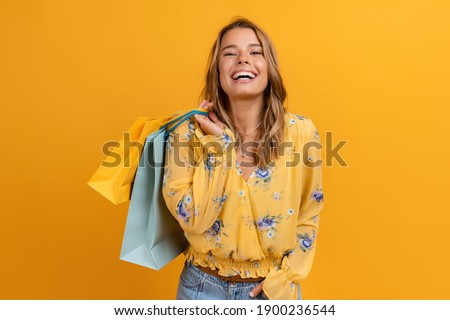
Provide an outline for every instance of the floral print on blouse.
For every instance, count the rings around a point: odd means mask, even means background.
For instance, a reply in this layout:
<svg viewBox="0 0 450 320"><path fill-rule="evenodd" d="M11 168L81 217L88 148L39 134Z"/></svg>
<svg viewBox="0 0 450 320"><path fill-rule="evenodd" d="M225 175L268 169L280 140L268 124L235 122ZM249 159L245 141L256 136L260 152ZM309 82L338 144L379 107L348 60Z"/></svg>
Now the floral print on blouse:
<svg viewBox="0 0 450 320"><path fill-rule="evenodd" d="M263 291L269 299L297 299L297 286L310 272L315 254L319 222L319 214L323 208L321 150L319 134L311 119L286 111L285 116L284 143L279 158L263 168L256 167L246 182L239 166L234 148L235 136L228 126L223 133L216 135L205 135L193 117L180 124L167 139L163 186L163 196L171 213L179 222L190 244L185 253L187 259L198 265L210 267L225 276L238 275L244 278L264 276Z"/></svg>

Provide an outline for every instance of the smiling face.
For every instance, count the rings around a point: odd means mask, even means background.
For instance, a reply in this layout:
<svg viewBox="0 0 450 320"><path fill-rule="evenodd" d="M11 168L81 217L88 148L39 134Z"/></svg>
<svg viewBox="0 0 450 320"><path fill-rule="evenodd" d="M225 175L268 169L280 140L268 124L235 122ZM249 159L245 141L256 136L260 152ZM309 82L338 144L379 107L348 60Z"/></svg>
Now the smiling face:
<svg viewBox="0 0 450 320"><path fill-rule="evenodd" d="M236 28L228 31L223 36L220 47L218 64L220 85L231 100L240 99L247 99L258 98L263 99L264 91L268 84L267 63L263 53L262 47L254 31L248 28Z"/></svg>

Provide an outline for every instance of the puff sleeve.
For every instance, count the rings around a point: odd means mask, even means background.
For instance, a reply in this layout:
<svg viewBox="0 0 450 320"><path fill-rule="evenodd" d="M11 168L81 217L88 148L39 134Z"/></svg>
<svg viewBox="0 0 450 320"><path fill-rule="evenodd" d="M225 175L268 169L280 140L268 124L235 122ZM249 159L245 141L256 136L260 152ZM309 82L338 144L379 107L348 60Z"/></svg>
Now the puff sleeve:
<svg viewBox="0 0 450 320"><path fill-rule="evenodd" d="M227 176L227 168L226 164L233 135L228 127L219 135L205 135L195 120L189 119L174 130L169 136L166 142L164 175L163 176L163 197L170 212L179 222L184 231L191 234L201 234L213 225L219 214L223 205L227 198L224 188Z"/></svg>

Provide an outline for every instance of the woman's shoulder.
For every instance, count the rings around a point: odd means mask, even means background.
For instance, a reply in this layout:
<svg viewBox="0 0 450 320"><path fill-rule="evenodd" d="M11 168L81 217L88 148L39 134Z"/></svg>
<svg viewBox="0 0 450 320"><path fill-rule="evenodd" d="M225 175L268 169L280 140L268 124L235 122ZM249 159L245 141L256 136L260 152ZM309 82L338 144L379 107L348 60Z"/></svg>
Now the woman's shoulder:
<svg viewBox="0 0 450 320"><path fill-rule="evenodd" d="M287 129L288 134L289 134L295 139L300 139L304 141L312 136L317 136L318 132L311 118L307 116L292 112L285 112L285 125Z"/></svg>
<svg viewBox="0 0 450 320"><path fill-rule="evenodd" d="M285 113L285 118L286 122L295 123L303 121L309 121L307 120L311 118L309 118L303 115L298 114L293 112L287 111Z"/></svg>
<svg viewBox="0 0 450 320"><path fill-rule="evenodd" d="M287 128L296 131L294 130L299 130L300 132L306 130L312 125L312 121L309 117L292 112L288 111L286 112L285 113L285 124Z"/></svg>

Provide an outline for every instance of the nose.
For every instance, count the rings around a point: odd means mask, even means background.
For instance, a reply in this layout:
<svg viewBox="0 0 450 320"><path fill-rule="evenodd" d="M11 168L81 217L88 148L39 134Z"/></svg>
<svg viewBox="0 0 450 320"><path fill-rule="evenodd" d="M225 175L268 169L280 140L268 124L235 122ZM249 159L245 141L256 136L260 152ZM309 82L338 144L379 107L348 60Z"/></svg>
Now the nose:
<svg viewBox="0 0 450 320"><path fill-rule="evenodd" d="M240 55L239 59L238 64L244 63L249 64L248 60L247 59L247 55L243 54L241 55Z"/></svg>

